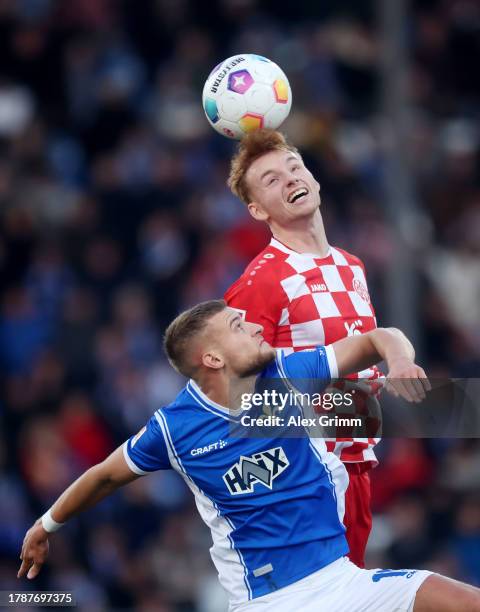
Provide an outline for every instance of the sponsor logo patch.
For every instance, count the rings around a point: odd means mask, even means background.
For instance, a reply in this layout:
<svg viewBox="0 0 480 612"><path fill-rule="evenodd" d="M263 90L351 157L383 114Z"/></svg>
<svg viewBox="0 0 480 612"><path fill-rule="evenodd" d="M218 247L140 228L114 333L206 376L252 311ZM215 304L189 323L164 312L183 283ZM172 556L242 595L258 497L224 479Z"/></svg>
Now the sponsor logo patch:
<svg viewBox="0 0 480 612"><path fill-rule="evenodd" d="M277 447L253 455L250 457L241 456L239 461L232 466L222 477L229 491L233 495L252 493L254 490L254 486L259 483L272 490L273 481L289 466L289 462L282 447Z"/></svg>

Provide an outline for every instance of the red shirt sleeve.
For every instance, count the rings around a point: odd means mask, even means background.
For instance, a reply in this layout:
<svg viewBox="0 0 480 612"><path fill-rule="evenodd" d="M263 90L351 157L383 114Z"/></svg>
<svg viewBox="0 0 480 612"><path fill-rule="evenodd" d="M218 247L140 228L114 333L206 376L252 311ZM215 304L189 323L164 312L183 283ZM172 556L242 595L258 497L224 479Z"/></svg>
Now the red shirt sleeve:
<svg viewBox="0 0 480 612"><path fill-rule="evenodd" d="M257 275L254 280L247 279L243 276L238 279L225 293L224 298L227 303L227 305L240 311L243 315L246 321L256 323L263 326L263 336L268 343L274 345L277 327L279 323L281 311L281 296L277 296L278 292L271 280L262 275Z"/></svg>

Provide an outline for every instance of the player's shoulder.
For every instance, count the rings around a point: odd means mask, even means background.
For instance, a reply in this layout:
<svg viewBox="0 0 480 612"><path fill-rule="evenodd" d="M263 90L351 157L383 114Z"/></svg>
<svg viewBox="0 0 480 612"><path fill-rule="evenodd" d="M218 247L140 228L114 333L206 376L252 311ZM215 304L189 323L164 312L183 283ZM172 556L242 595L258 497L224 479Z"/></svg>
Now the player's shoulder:
<svg viewBox="0 0 480 612"><path fill-rule="evenodd" d="M181 419L185 418L185 413L191 411L196 412L197 406L196 400L189 390L189 384L187 383L179 392L175 398L168 404L160 408L156 413L159 416L163 416L169 420L172 419L176 420L180 418Z"/></svg>
<svg viewBox="0 0 480 612"><path fill-rule="evenodd" d="M190 435L194 432L198 431L202 428L209 413L205 411L205 406L201 397L196 393L191 381L189 381L185 387L181 390L173 401L157 410L155 416L159 422L161 429L169 432L173 439L178 439Z"/></svg>
<svg viewBox="0 0 480 612"><path fill-rule="evenodd" d="M365 268L363 261L358 256L336 246L332 246L331 249L334 260L337 255L339 259L343 257L346 261L348 265L357 265L363 268Z"/></svg>
<svg viewBox="0 0 480 612"><path fill-rule="evenodd" d="M273 246L269 244L255 257L249 263L239 278L225 291L224 297L228 304L238 295L248 290L248 292L261 291L270 291L278 284L281 279L284 266L287 255Z"/></svg>

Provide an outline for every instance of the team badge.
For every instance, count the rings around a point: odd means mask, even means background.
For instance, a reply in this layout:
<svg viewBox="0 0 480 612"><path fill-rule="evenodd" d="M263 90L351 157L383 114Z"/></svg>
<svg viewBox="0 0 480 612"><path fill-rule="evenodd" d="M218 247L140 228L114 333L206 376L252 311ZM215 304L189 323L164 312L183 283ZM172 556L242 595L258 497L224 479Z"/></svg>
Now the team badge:
<svg viewBox="0 0 480 612"><path fill-rule="evenodd" d="M370 297L367 289L365 285L359 280L355 278L354 280L353 278L353 287L356 292L366 303L370 303Z"/></svg>

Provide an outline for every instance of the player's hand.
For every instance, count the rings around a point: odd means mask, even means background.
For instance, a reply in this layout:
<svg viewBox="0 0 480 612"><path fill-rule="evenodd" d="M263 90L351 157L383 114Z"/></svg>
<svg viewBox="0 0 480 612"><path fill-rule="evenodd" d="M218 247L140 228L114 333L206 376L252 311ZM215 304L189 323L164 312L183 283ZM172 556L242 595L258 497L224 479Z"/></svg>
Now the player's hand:
<svg viewBox="0 0 480 612"><path fill-rule="evenodd" d="M29 580L35 578L39 573L48 555L49 549L48 534L43 527L40 518L36 522L27 532L24 539L20 556L22 562L16 577L19 578L26 576Z"/></svg>
<svg viewBox="0 0 480 612"><path fill-rule="evenodd" d="M431 386L423 369L408 358L402 357L389 363L389 371L386 382L386 389L396 397L401 397L410 402L420 402L424 400L426 396L426 392L431 390Z"/></svg>

